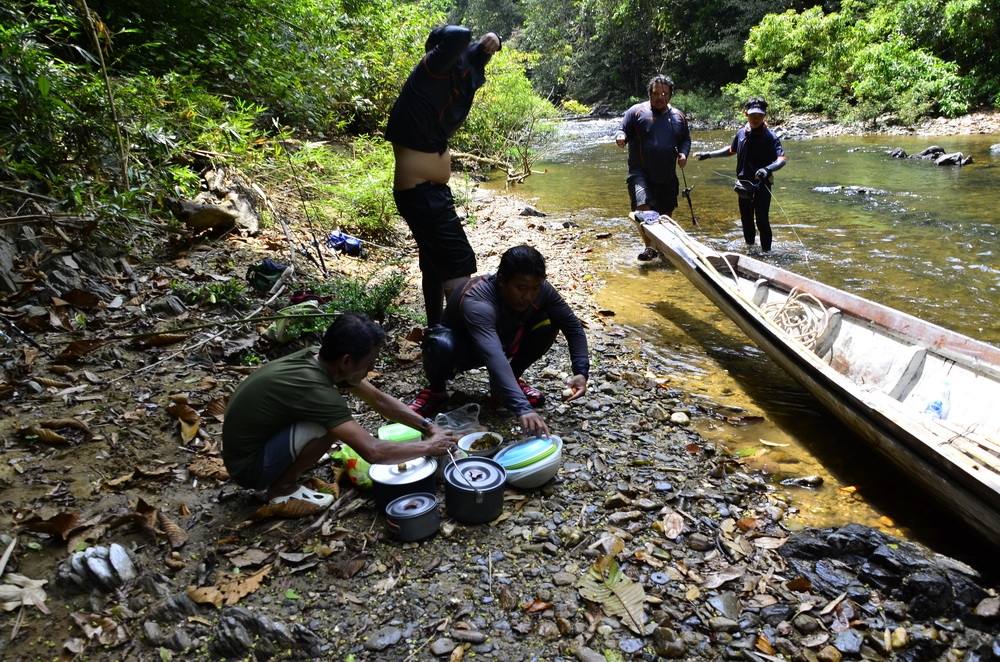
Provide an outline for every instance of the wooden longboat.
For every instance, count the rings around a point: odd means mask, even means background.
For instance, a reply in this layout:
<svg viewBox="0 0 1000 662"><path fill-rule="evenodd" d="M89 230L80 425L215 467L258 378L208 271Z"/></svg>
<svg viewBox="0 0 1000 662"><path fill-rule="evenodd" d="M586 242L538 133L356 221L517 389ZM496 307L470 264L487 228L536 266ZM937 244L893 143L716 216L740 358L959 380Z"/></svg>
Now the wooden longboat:
<svg viewBox="0 0 1000 662"><path fill-rule="evenodd" d="M656 249L729 317L776 363L812 393L824 406L993 545L1000 548L1000 349L994 346L745 255L718 252L690 237L674 220L662 215L657 222L640 225Z"/></svg>

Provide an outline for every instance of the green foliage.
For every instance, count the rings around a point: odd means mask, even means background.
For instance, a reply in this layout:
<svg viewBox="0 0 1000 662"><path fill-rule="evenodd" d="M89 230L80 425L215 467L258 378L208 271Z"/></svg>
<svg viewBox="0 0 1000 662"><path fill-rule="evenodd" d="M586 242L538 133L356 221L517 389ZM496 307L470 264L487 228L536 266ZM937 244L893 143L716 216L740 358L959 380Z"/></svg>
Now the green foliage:
<svg viewBox="0 0 1000 662"><path fill-rule="evenodd" d="M671 98L671 104L684 112L690 120L718 124L731 121L734 113L741 104L721 95L695 91L679 91Z"/></svg>
<svg viewBox="0 0 1000 662"><path fill-rule="evenodd" d="M406 283L405 276L397 270L380 279L359 280L347 277L341 277L331 281L305 283L302 288L319 295L332 297L330 302L321 306L321 312L328 314L332 317L314 317L306 319L290 320L283 335L290 340L314 334L323 334L330 323L333 315L346 312L362 313L379 322L383 321L387 315L396 311L395 303L398 299Z"/></svg>
<svg viewBox="0 0 1000 662"><path fill-rule="evenodd" d="M226 281L218 281L198 286L182 281L172 280L170 285L172 292L188 305L221 305L237 309L248 307L249 303L245 284L240 280L233 278Z"/></svg>
<svg viewBox="0 0 1000 662"><path fill-rule="evenodd" d="M525 172L530 172L530 164L535 158L536 151L554 132L553 120L558 114L556 108L548 101L535 94L524 70L538 57L519 52L511 48L506 48L491 59L486 72L487 82L477 93L475 102L467 119L452 141L455 149L493 158L513 161L521 166Z"/></svg>
<svg viewBox="0 0 1000 662"><path fill-rule="evenodd" d="M561 101L559 105L565 113L571 116L580 116L589 115L592 111L591 107L576 100L567 98Z"/></svg>
<svg viewBox="0 0 1000 662"><path fill-rule="evenodd" d="M895 118L898 122L911 123L924 116L937 113L951 116L968 111L974 81L962 77L957 64L943 59L929 50L937 37L930 25L938 19L936 6L923 0L845 0L839 13L825 13L818 7L799 12L792 11L766 16L751 32L744 51L751 68L743 82L725 87L726 94L739 98L754 94L765 95L779 114L791 110L819 111L852 119ZM929 45L922 47L917 38Z"/></svg>

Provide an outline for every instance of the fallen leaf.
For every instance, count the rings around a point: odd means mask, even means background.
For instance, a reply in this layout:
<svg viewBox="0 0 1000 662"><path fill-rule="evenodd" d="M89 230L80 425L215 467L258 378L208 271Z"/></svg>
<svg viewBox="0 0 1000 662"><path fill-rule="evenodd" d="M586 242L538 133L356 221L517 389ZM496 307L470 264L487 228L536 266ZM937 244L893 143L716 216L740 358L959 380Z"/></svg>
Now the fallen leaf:
<svg viewBox="0 0 1000 662"><path fill-rule="evenodd" d="M203 454L197 454L188 466L188 471L193 475L199 478L212 478L217 480L224 481L229 479L229 475L224 465L222 458L215 456L210 456Z"/></svg>
<svg viewBox="0 0 1000 662"><path fill-rule="evenodd" d="M3 578L10 583L0 584L0 607L9 612L23 606L33 606L46 615L50 613L45 603L47 596L45 592L41 587L46 584L48 580L35 580L16 573L6 573Z"/></svg>
<svg viewBox="0 0 1000 662"><path fill-rule="evenodd" d="M353 577L365 567L366 563L366 559L350 559L333 564L330 568L331 574L342 579L349 579ZM323 556L322 550L317 549L317 555Z"/></svg>
<svg viewBox="0 0 1000 662"><path fill-rule="evenodd" d="M214 418L220 422L224 421L226 406L226 400L223 398L215 398L207 403L202 414Z"/></svg>
<svg viewBox="0 0 1000 662"><path fill-rule="evenodd" d="M220 609L223 605L230 606L237 603L241 598L258 590L271 570L272 565L266 565L255 573L248 575L232 575L224 572L214 586L198 587L188 587L187 592L188 597L193 601L199 604L210 604Z"/></svg>
<svg viewBox="0 0 1000 662"><path fill-rule="evenodd" d="M786 443L781 443L769 441L761 438L759 441L763 445L771 447L781 447L781 448L790 446Z"/></svg>
<svg viewBox="0 0 1000 662"><path fill-rule="evenodd" d="M100 340L80 340L69 343L57 357L57 361L66 362L75 362L95 350L103 346L107 342Z"/></svg>
<svg viewBox="0 0 1000 662"><path fill-rule="evenodd" d="M194 439L198 434L200 423L200 417L196 411L188 404L185 396L173 396L171 404L167 408L167 412L179 420L181 429L181 435L183 443L188 443Z"/></svg>
<svg viewBox="0 0 1000 662"><path fill-rule="evenodd" d="M805 647L812 648L818 647L826 643L829 639L829 634L825 632L817 632L817 633L801 638L801 644Z"/></svg>
<svg viewBox="0 0 1000 662"><path fill-rule="evenodd" d="M62 446L70 444L70 440L55 431L37 426L27 426L20 431L25 440L36 439L41 442L53 445L58 445Z"/></svg>
<svg viewBox="0 0 1000 662"><path fill-rule="evenodd" d="M66 541L71 533L81 525L79 512L63 512L46 519L38 515L34 515L20 523L20 526L26 530L43 533L58 537L64 541Z"/></svg>
<svg viewBox="0 0 1000 662"><path fill-rule="evenodd" d="M747 532L754 529L758 525L758 521L756 518L747 516L749 517L743 517L737 520L736 524L742 532Z"/></svg>
<svg viewBox="0 0 1000 662"><path fill-rule="evenodd" d="M704 587L707 589L715 589L727 582L743 577L745 573L745 568L734 566L729 566L722 569L718 572L710 575L704 580Z"/></svg>
<svg viewBox="0 0 1000 662"><path fill-rule="evenodd" d="M165 534L171 547L176 550L181 547L188 541L189 537L185 531L171 519L161 511L157 511L158 524Z"/></svg>
<svg viewBox="0 0 1000 662"><path fill-rule="evenodd" d="M189 334L169 333L160 333L142 337L135 343L139 348L159 347L163 347L172 345L183 341L189 338Z"/></svg>
<svg viewBox="0 0 1000 662"><path fill-rule="evenodd" d="M390 577L384 579L377 582L373 585L373 589L377 595L383 595L387 593L395 587L399 580L399 576L395 577L390 576Z"/></svg>
<svg viewBox="0 0 1000 662"><path fill-rule="evenodd" d="M99 614L77 612L70 615L72 619L83 632L87 641L96 641L106 647L115 647L131 639L128 631L109 617Z"/></svg>
<svg viewBox="0 0 1000 662"><path fill-rule="evenodd" d="M684 519L676 512L670 512L663 518L663 534L667 539L674 540L682 534L684 530Z"/></svg>
<svg viewBox="0 0 1000 662"><path fill-rule="evenodd" d="M110 479L103 482L103 486L108 487L113 489L124 485L134 477L135 473L133 470L127 473L113 479Z"/></svg>
<svg viewBox="0 0 1000 662"><path fill-rule="evenodd" d="M248 549L240 550L227 555L231 563L238 568L243 568L249 566L256 566L264 564L272 555L272 553L258 548L252 548Z"/></svg>
<svg viewBox="0 0 1000 662"><path fill-rule="evenodd" d="M552 603L540 600L535 598L522 606L522 609L528 613L537 613L553 608Z"/></svg>
<svg viewBox="0 0 1000 662"><path fill-rule="evenodd" d="M809 592L812 587L810 580L805 577L800 575L790 580L786 584L786 588L792 591L801 592Z"/></svg>
<svg viewBox="0 0 1000 662"><path fill-rule="evenodd" d="M779 538L762 536L754 539L753 542L754 546L765 549L775 549L779 548L787 542L787 538Z"/></svg>
<svg viewBox="0 0 1000 662"><path fill-rule="evenodd" d="M250 517L251 520L259 520L271 518L283 518L292 519L306 517L320 512L323 509L318 505L297 499L290 499L292 500L277 504L268 503L258 508Z"/></svg>
<svg viewBox="0 0 1000 662"><path fill-rule="evenodd" d="M64 301L77 308L84 309L92 309L97 307L100 302L99 296L93 293L78 289L72 289L62 294L60 298Z"/></svg>
<svg viewBox="0 0 1000 662"><path fill-rule="evenodd" d="M762 635L758 635L755 645L756 649L768 655L774 655L775 650L769 641Z"/></svg>
<svg viewBox="0 0 1000 662"><path fill-rule="evenodd" d="M623 573L613 557L607 556L598 560L576 584L581 596L587 600L600 604L607 615L619 618L629 629L638 634L643 635L647 616L644 609L645 594L641 585L633 581Z"/></svg>

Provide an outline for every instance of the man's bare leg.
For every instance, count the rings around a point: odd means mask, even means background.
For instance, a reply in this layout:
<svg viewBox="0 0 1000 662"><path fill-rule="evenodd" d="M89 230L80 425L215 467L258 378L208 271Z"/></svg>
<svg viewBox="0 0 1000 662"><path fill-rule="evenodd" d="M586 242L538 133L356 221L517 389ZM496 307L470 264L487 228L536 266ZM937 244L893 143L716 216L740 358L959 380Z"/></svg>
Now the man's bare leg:
<svg viewBox="0 0 1000 662"><path fill-rule="evenodd" d="M318 464L323 455L330 449L334 442L333 438L328 435L324 435L308 442L303 448L296 459L275 481L269 488L267 494L268 500L282 496L287 496L296 490L299 485L299 480L304 473Z"/></svg>

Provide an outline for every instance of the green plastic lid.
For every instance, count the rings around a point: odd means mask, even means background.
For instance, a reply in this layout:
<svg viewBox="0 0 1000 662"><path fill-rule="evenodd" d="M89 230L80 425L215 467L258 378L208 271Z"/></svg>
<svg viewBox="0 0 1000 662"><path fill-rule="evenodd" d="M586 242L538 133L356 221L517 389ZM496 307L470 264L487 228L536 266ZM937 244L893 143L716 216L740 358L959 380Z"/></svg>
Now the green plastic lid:
<svg viewBox="0 0 1000 662"><path fill-rule="evenodd" d="M548 457L557 451L559 447L559 441L557 437L539 438L528 440L502 450L493 459L507 470L517 470L534 464Z"/></svg>
<svg viewBox="0 0 1000 662"><path fill-rule="evenodd" d="M394 442L404 442L413 441L421 439L422 433L418 430L402 424L397 423L393 423L379 427L377 437L382 440Z"/></svg>

